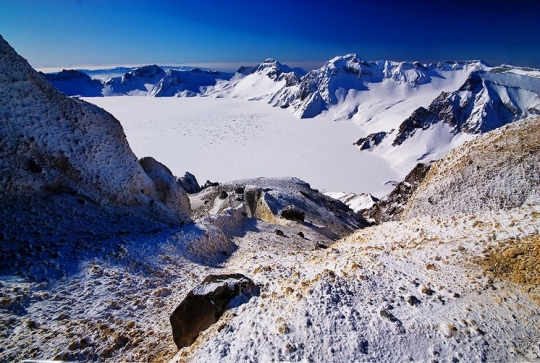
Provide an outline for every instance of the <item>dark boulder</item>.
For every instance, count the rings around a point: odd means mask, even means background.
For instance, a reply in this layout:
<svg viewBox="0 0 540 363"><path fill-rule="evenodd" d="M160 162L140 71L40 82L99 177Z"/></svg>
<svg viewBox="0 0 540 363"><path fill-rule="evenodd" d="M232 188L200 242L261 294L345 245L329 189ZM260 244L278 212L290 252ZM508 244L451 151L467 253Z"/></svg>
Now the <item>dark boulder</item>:
<svg viewBox="0 0 540 363"><path fill-rule="evenodd" d="M201 187L200 187L196 178L192 173L186 172L184 176L177 179L177 183L188 193L191 194L197 193L201 191Z"/></svg>
<svg viewBox="0 0 540 363"><path fill-rule="evenodd" d="M281 211L281 217L286 219L291 220L302 222L304 222L305 218L305 212L296 207L292 205L290 205L286 207Z"/></svg>
<svg viewBox="0 0 540 363"><path fill-rule="evenodd" d="M196 339L201 331L205 330L217 321L228 308L232 308L240 305L246 302L253 296L259 296L259 288L254 284L252 280L241 274L227 274L225 275L210 275L204 279L202 283L191 291L170 316L170 322L172 327L173 337L178 349L191 345Z"/></svg>

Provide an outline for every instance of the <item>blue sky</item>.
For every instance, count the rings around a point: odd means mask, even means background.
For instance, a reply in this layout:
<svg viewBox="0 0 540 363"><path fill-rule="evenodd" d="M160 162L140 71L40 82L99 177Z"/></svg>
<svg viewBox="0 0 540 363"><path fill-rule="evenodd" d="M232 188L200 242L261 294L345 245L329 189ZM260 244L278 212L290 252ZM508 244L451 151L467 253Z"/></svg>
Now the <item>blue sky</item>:
<svg viewBox="0 0 540 363"><path fill-rule="evenodd" d="M353 52L368 60L418 60L425 63L442 60L481 59L494 66L503 63L540 68L540 0L486 1L449 0L445 1L335 0L249 0L157 0L151 1L97 0L0 0L0 34L35 67L62 67L110 64L160 64L231 63L233 68L241 64L252 64L270 57L289 64L316 68L334 56Z"/></svg>

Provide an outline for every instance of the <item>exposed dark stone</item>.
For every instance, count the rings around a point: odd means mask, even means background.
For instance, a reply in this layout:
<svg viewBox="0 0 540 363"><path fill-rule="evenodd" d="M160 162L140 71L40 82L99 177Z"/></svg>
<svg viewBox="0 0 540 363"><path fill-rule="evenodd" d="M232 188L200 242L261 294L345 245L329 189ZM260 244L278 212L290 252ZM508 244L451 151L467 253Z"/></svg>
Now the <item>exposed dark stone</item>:
<svg viewBox="0 0 540 363"><path fill-rule="evenodd" d="M285 237L285 235L283 231L279 229L275 229L274 232L277 235L283 237Z"/></svg>
<svg viewBox="0 0 540 363"><path fill-rule="evenodd" d="M376 133L373 133L363 138L361 138L354 144L358 146L359 146L361 151L362 150L371 149L371 148L380 144L387 134L386 132L380 132Z"/></svg>
<svg viewBox="0 0 540 363"><path fill-rule="evenodd" d="M214 187L219 186L219 182L212 182L209 180L207 180L205 184L200 188L203 189L210 187Z"/></svg>
<svg viewBox="0 0 540 363"><path fill-rule="evenodd" d="M319 242L317 242L315 246L315 250L322 249L326 249L329 247Z"/></svg>
<svg viewBox="0 0 540 363"><path fill-rule="evenodd" d="M246 302L253 296L258 296L260 292L258 286L254 284L252 280L241 274L228 274L226 275L210 275L204 279L202 283L191 291L170 316L170 322L172 327L173 337L178 349L191 345L196 339L201 331L205 330L217 321L226 309L238 306Z"/></svg>
<svg viewBox="0 0 540 363"><path fill-rule="evenodd" d="M196 178L192 173L186 172L184 176L182 177L177 179L178 184L188 193L191 194L197 193L201 191L201 187L200 187Z"/></svg>
<svg viewBox="0 0 540 363"><path fill-rule="evenodd" d="M219 195L219 199L223 199L222 200L227 198L228 197L228 193L224 190L222 190Z"/></svg>
<svg viewBox="0 0 540 363"><path fill-rule="evenodd" d="M281 217L290 220L298 221L303 222L305 219L305 212L299 209L292 205L289 205L281 211Z"/></svg>
<svg viewBox="0 0 540 363"><path fill-rule="evenodd" d="M412 306L414 306L420 304L420 300L414 296L409 296L407 300L408 303Z"/></svg>
<svg viewBox="0 0 540 363"><path fill-rule="evenodd" d="M389 221L395 221L399 220L402 212L408 201L420 184L425 178L432 164L425 164L419 163L413 169L405 178L402 182L398 183L392 192L386 196L382 198L369 209L362 212L362 215L366 218L373 219L376 224Z"/></svg>
<svg viewBox="0 0 540 363"><path fill-rule="evenodd" d="M305 238L305 234L304 236L303 232L299 232L296 234L302 238Z"/></svg>
<svg viewBox="0 0 540 363"><path fill-rule="evenodd" d="M29 172L30 171L36 173L41 173L43 170L41 166L34 160L33 159L29 159L27 164Z"/></svg>
<svg viewBox="0 0 540 363"><path fill-rule="evenodd" d="M388 319L392 322L399 322L399 320L392 314L385 310L381 310L380 312L380 316Z"/></svg>

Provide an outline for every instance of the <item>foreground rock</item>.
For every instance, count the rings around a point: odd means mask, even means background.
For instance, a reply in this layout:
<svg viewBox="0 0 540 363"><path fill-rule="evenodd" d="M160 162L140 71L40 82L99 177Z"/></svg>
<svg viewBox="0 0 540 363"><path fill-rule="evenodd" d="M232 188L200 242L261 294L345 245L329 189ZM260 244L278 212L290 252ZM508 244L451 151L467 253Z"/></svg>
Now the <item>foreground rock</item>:
<svg viewBox="0 0 540 363"><path fill-rule="evenodd" d="M191 291L170 316L170 320L172 328L174 341L179 349L191 345L196 339L201 331L206 329L219 320L219 319L226 309L238 306L247 301L253 296L259 296L259 288L248 278L241 274L228 274L226 275L209 275L201 284Z"/></svg>
<svg viewBox="0 0 540 363"><path fill-rule="evenodd" d="M170 203L163 203L154 180L142 168L129 146L122 127L114 117L102 109L81 100L67 97L50 84L44 77L33 69L4 39L0 37L0 121L0 195L11 198L54 198L60 195L66 195L79 201L81 205L92 204L104 207L124 207L135 208L159 218L177 222L189 221L189 205L171 207ZM170 198L183 199L184 192L178 189L179 196Z"/></svg>

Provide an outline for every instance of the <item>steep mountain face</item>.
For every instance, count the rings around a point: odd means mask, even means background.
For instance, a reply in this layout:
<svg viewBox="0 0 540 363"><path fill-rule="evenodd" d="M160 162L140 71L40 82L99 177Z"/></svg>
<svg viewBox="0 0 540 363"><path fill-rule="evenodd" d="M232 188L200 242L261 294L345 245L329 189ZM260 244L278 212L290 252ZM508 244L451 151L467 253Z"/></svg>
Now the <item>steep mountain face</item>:
<svg viewBox="0 0 540 363"><path fill-rule="evenodd" d="M486 133L516 120L540 114L540 78L526 76L509 72L513 69L494 68L489 71L477 71L473 72L459 90L449 93L443 92L433 101L427 109L423 108L418 109L400 125L398 132L393 142L393 146L401 145L407 138L412 137L417 129L427 129L432 125L442 121L451 126L453 133L463 132L473 134Z"/></svg>
<svg viewBox="0 0 540 363"><path fill-rule="evenodd" d="M62 70L61 72L55 73L43 74L46 79L50 82L60 91L67 95L72 96L101 97L102 93L103 85L101 81L90 77L89 75L83 72L75 70Z"/></svg>
<svg viewBox="0 0 540 363"><path fill-rule="evenodd" d="M302 118L311 118L336 106L338 109L334 110L336 117L347 112L346 118L351 118L358 112L358 108L361 104L360 100L352 101L360 93L370 93L373 84L390 83L386 85L386 97L393 97L388 92L401 93L406 89L414 89L429 84L436 78L444 78L445 73L465 71L484 66L479 62L457 63L453 62L433 64L428 66L417 63L384 61L374 62L368 62L359 58L354 54L349 54L344 56L336 57L329 61L321 68L310 72L303 78L297 88L290 88L283 92L283 96L295 99L291 102L292 112ZM348 112L344 111L344 107L349 108Z"/></svg>
<svg viewBox="0 0 540 363"><path fill-rule="evenodd" d="M70 195L79 199L81 203L89 203L100 205L141 207L151 213L161 213L179 221L189 221L189 202L183 191L179 191L178 198L184 201L171 208L164 205L160 198L155 181L147 175L130 149L121 125L114 117L98 107L78 99L68 98L54 87L11 48L4 39L0 38L0 152L0 188L3 196L12 198L51 195Z"/></svg>
<svg viewBox="0 0 540 363"><path fill-rule="evenodd" d="M362 150L368 150L378 154L405 168L412 168L418 161L427 162L441 158L447 152L480 134L486 133L512 122L540 114L540 71L531 69L502 66L483 70L477 70L471 73L463 84L456 91L440 93L427 108L419 107L397 127L373 133L358 140L356 144Z"/></svg>
<svg viewBox="0 0 540 363"><path fill-rule="evenodd" d="M515 208L528 204L538 204L540 200L540 143L540 118L532 118L510 124L467 143L461 147L451 151L442 159L435 163L408 203L402 215L402 219L426 215L436 216L441 215L452 215L460 213L478 213L494 210Z"/></svg>

